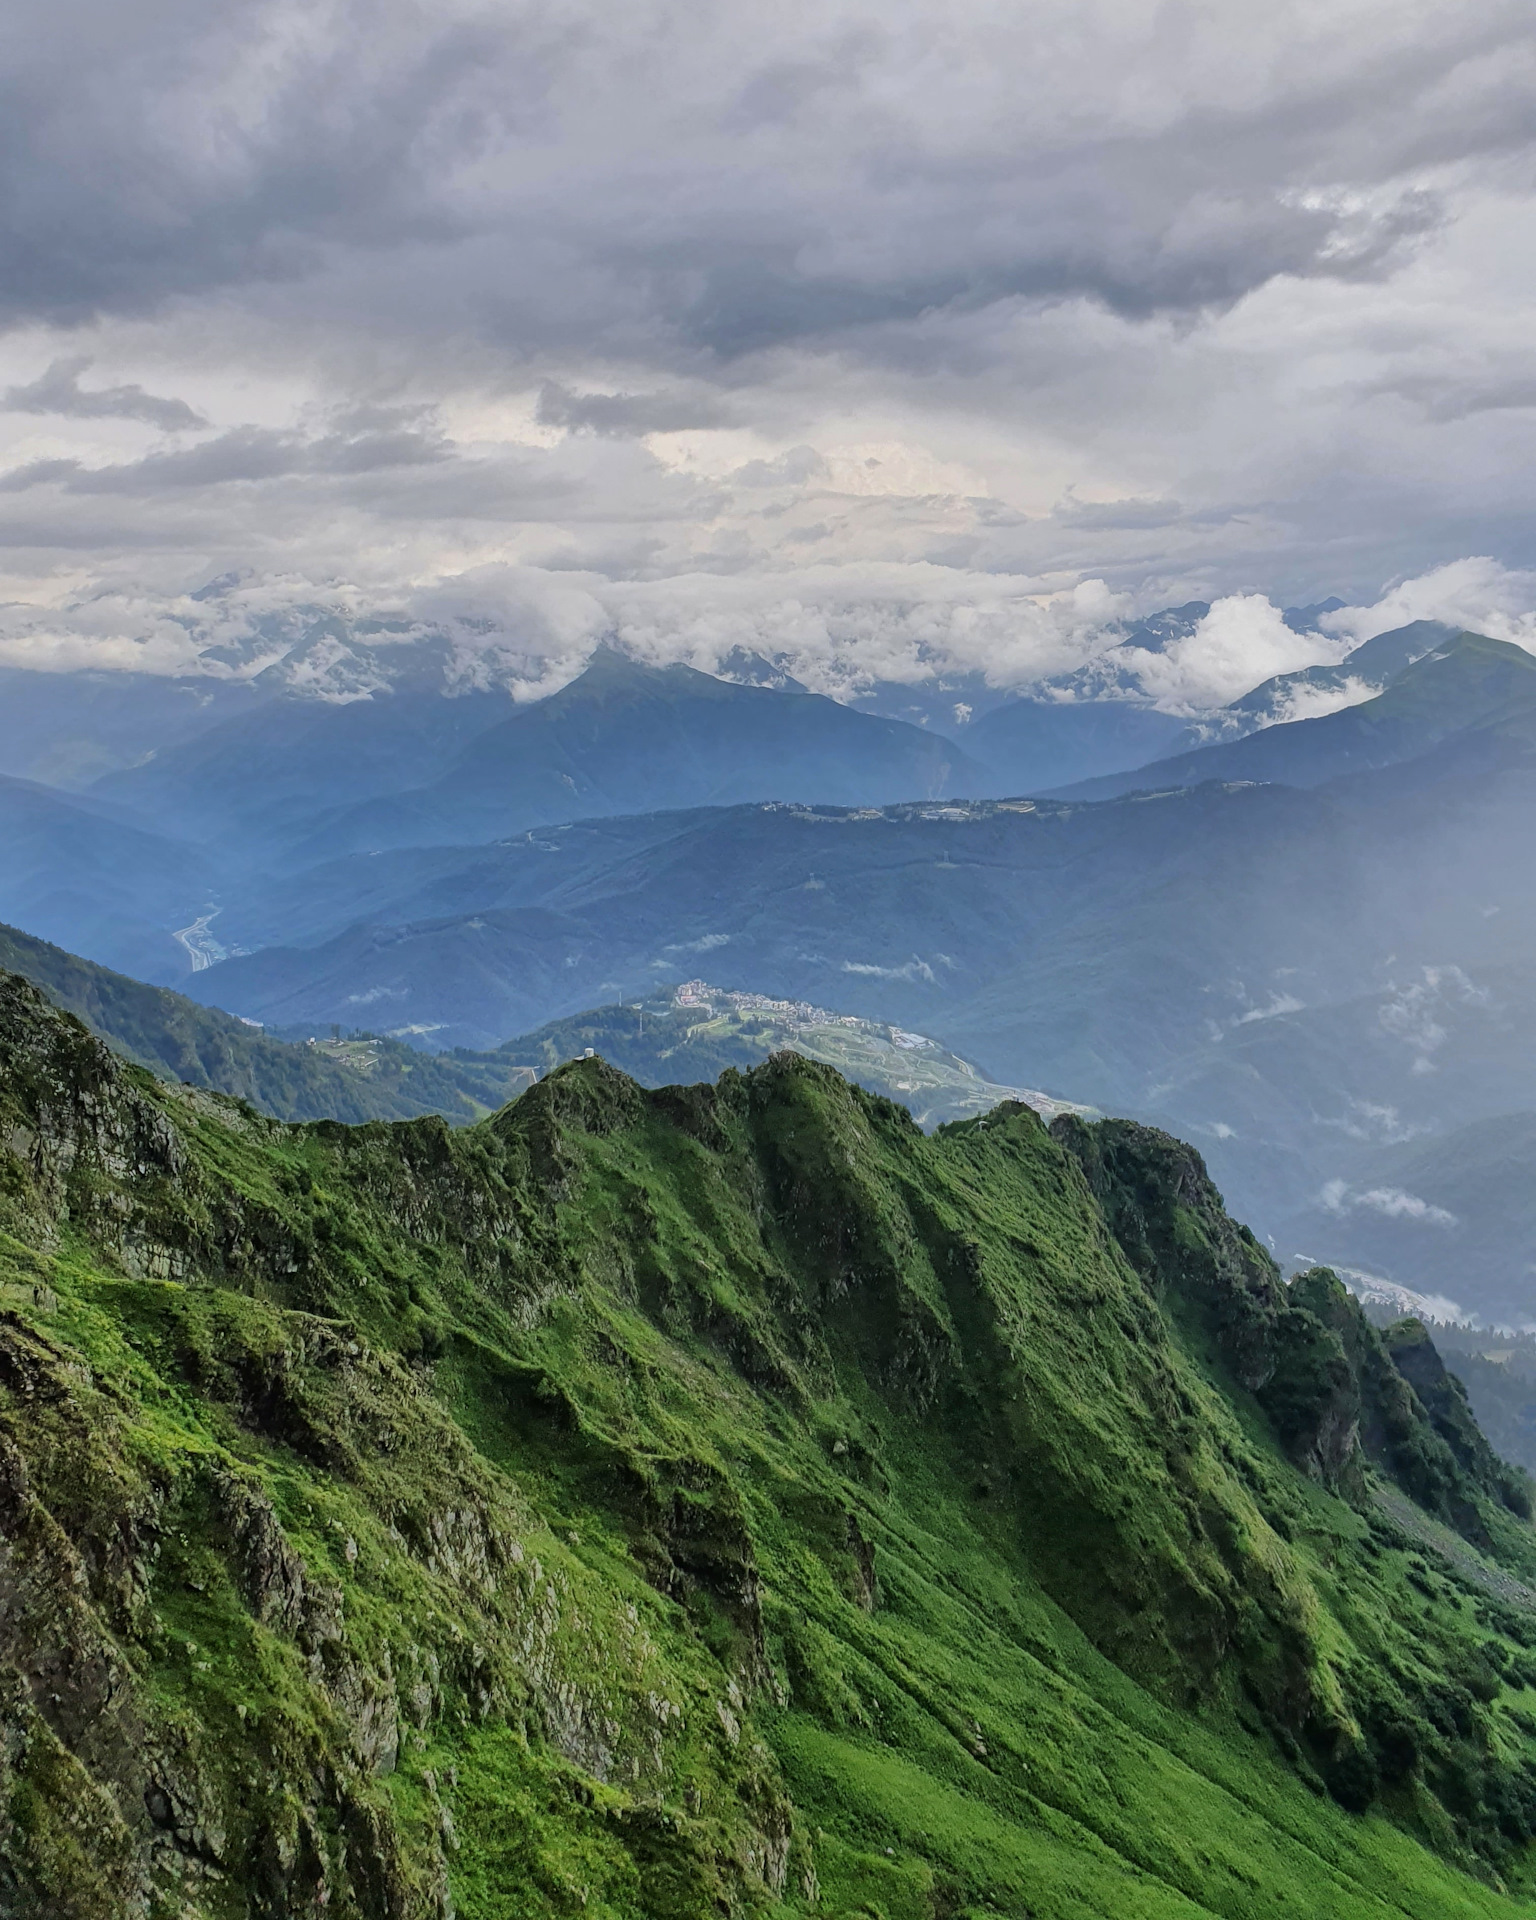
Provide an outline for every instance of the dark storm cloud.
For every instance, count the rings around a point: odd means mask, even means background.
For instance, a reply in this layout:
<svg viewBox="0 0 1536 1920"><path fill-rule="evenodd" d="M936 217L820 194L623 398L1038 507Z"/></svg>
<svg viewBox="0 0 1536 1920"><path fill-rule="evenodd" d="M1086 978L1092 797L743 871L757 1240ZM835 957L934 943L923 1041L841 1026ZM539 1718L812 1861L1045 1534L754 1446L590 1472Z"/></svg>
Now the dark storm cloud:
<svg viewBox="0 0 1536 1920"><path fill-rule="evenodd" d="M168 431L192 429L206 425L206 420L180 399L153 395L136 383L83 390L79 378L92 364L89 355L56 359L39 378L29 383L13 386L0 395L0 410L55 415L79 419L119 418L144 422Z"/></svg>
<svg viewBox="0 0 1536 1920"><path fill-rule="evenodd" d="M941 60L921 8L826 32L814 14L755 24L641 8L622 22L571 6L429 17L398 6L302 12L151 0L125 14L97 0L20 6L0 100L0 306L15 319L77 320L96 313L150 311L176 295L266 283L301 285L352 323L474 330L522 347L587 344L663 360L677 351L728 357L1007 302L1089 298L1129 317L1223 307L1280 274L1347 279L1380 273L1442 216L1440 200L1408 173L1524 146L1531 132L1521 75L1532 23L1520 10L1488 5L1324 49L1316 62L1279 59L1262 85L1233 46L1228 77L1188 69L1192 12L1099 6L1082 23L1104 60L1067 62L1062 103L1030 73L1031 35L963 8L946 20L957 52ZM398 298L366 316L350 311L349 290L399 260Z"/></svg>
<svg viewBox="0 0 1536 1920"><path fill-rule="evenodd" d="M70 458L32 461L0 477L0 492L23 492L35 487L56 485L76 494L151 494L170 489L205 488L240 482L264 482L295 475L358 475L385 469L433 464L449 457L440 437L405 430L327 435L310 440L295 432L244 427L174 452L152 454L136 461L92 467Z"/></svg>
<svg viewBox="0 0 1536 1920"><path fill-rule="evenodd" d="M655 433L726 425L731 418L727 409L711 395L628 394L578 393L553 380L546 380L540 388L536 417L539 423L617 438L639 437Z"/></svg>
<svg viewBox="0 0 1536 1920"><path fill-rule="evenodd" d="M789 644L817 684L851 684L856 652L911 664L931 627L969 668L1024 675L1087 644L1122 607L1269 589L1291 601L1360 598L1469 554L1536 562L1536 463L1522 425L1536 382L1530 331L1536 24L1526 0L1332 0L1212 9L1204 0L780 0L774 8L555 0L322 1L14 0L0 80L1 601L31 607L73 662L113 607L113 644L215 572L254 565L267 611L347 580L364 596L511 567L561 649L623 627L652 658ZM1094 588L1036 631L1034 597ZM145 446L117 422L180 436Z"/></svg>

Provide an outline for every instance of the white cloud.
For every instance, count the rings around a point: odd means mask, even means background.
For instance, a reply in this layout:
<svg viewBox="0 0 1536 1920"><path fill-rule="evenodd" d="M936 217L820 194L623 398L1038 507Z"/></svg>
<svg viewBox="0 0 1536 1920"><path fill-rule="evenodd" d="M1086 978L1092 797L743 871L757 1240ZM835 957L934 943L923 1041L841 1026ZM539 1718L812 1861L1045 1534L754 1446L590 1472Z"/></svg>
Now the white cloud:
<svg viewBox="0 0 1536 1920"><path fill-rule="evenodd" d="M1335 685L1299 683L1285 689L1281 698L1276 701L1269 724L1282 724L1317 718L1363 702L1381 691L1380 686L1355 675L1348 675Z"/></svg>
<svg viewBox="0 0 1536 1920"><path fill-rule="evenodd" d="M1392 1187L1379 1187L1363 1190L1352 1189L1343 1179L1335 1179L1325 1184L1319 1195L1320 1203L1330 1212L1341 1214L1362 1208L1392 1219L1404 1219L1445 1228L1458 1226L1457 1216L1447 1210L1403 1190Z"/></svg>
<svg viewBox="0 0 1536 1920"><path fill-rule="evenodd" d="M459 665L545 688L609 631L646 657L708 660L737 643L786 654L819 687L968 670L1023 687L1110 647L1117 617L1196 597L1216 604L1194 637L1124 666L1149 698L1191 712L1411 617L1440 617L1525 641L1536 602L1536 476L1526 428L1536 397L1536 216L1529 92L1536 28L1502 0L1409 12L1381 0L1167 11L1110 0L1045 0L1022 15L972 0L782 5L743 28L740 11L443 5L300 9L266 0L244 7L17 2L7 44L0 381L0 659L170 669L191 663L208 622L182 596L226 567L250 567L272 610L337 603L448 615ZM1320 640L1290 635L1274 609L1338 591L1353 603Z"/></svg>
<svg viewBox="0 0 1536 1920"><path fill-rule="evenodd" d="M1127 648L1127 664L1160 706L1177 712L1226 705L1270 677L1317 664L1336 662L1348 648L1317 633L1296 634L1282 619L1280 610L1263 594L1247 594L1218 599L1190 636L1173 641L1161 654Z"/></svg>
<svg viewBox="0 0 1536 1920"><path fill-rule="evenodd" d="M1398 1314L1446 1324L1475 1324L1475 1316L1470 1316L1460 1303L1448 1296L1422 1293L1404 1287L1383 1276L1347 1266L1339 1266L1334 1269L1348 1288L1365 1304L1383 1306Z"/></svg>
<svg viewBox="0 0 1536 1920"><path fill-rule="evenodd" d="M851 974L886 979L922 980L931 983L935 982L935 975L929 964L915 955L912 960L900 967L887 967L876 964L847 961L842 962L841 971Z"/></svg>
<svg viewBox="0 0 1536 1920"><path fill-rule="evenodd" d="M1350 1099L1345 1117L1321 1120L1322 1125L1341 1131L1351 1138L1389 1144L1401 1144L1431 1130L1423 1124L1404 1122L1396 1105Z"/></svg>
<svg viewBox="0 0 1536 1920"><path fill-rule="evenodd" d="M1322 618L1327 631L1347 637L1351 645L1418 620L1432 620L1510 641L1536 653L1536 572L1507 568L1489 556L1474 556L1453 561L1395 585L1369 606L1349 607Z"/></svg>
<svg viewBox="0 0 1536 1920"><path fill-rule="evenodd" d="M1262 1006L1250 1008L1237 1018L1232 1024L1238 1026L1259 1022L1291 1014L1304 1010L1304 1003L1294 996L1276 991L1272 993L1270 1001Z"/></svg>
<svg viewBox="0 0 1536 1920"><path fill-rule="evenodd" d="M1448 1030L1443 1021L1456 1009L1487 1007L1491 999L1487 990L1476 985L1460 966L1423 967L1419 978L1400 988L1394 984L1378 1009L1378 1022L1387 1033L1402 1041L1415 1055L1413 1071L1422 1073L1434 1070L1431 1057L1447 1038Z"/></svg>

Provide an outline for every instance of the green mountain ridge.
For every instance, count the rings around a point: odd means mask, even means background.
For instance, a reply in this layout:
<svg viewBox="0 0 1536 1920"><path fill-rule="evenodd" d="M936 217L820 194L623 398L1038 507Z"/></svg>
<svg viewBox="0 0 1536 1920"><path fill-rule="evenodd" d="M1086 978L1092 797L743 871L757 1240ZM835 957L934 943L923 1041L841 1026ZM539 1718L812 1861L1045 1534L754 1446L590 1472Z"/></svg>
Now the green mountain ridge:
<svg viewBox="0 0 1536 1920"><path fill-rule="evenodd" d="M29 984L0 975L0 1563L0 1899L16 1915L484 1920L548 1914L1054 1920L1517 1915L1536 1815L1536 1553L1525 1486L1493 1457L1416 1325L1377 1334L1326 1272L1284 1286L1252 1236L1228 1219L1193 1150L1130 1122L1042 1121L1018 1104L925 1137L902 1110L789 1053L714 1085L644 1091L598 1058L562 1067L485 1123L291 1127L124 1063Z"/></svg>
<svg viewBox="0 0 1536 1920"><path fill-rule="evenodd" d="M923 1035L811 1007L724 991L701 982L636 1003L593 1009L509 1040L494 1050L428 1054L396 1038L365 1032L272 1036L229 1014L118 974L0 925L0 965L34 982L55 1006L73 1014L123 1055L162 1078L238 1097L276 1120L401 1120L435 1112L457 1125L480 1119L557 1065L596 1049L648 1088L681 1078L714 1078L727 1067L750 1068L785 1046L832 1065L857 1084L907 1107L923 1127L981 1113L1008 1098L1024 1100L1046 1115L1091 1109L1033 1090L997 1084Z"/></svg>
<svg viewBox="0 0 1536 1920"><path fill-rule="evenodd" d="M107 969L12 928L0 926L0 966L30 980L58 1007L70 1013L132 1061L165 1079L237 1097L275 1118L297 1121L331 1119L352 1123L437 1113L461 1123L476 1119L520 1090L528 1078L497 1056L466 1056L448 1062L383 1037L291 1044L268 1036L239 1018Z"/></svg>

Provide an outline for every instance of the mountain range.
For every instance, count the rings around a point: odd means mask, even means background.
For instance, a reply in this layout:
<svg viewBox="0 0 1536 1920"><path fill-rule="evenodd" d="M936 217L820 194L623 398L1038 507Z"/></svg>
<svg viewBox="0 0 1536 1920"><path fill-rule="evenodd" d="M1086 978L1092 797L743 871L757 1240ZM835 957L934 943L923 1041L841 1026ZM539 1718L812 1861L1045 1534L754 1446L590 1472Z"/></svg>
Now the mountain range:
<svg viewBox="0 0 1536 1920"><path fill-rule="evenodd" d="M0 1847L9 1909L32 1916L177 1913L184 1920L414 1920L567 1911L667 1920L1005 1913L1037 1919L1512 1920L1536 1819L1536 1546L1528 1482L1494 1455L1421 1323L1376 1329L1325 1269L1286 1284L1180 1142L1126 1122L1042 1121L1015 1103L924 1137L900 1109L789 1053L713 1085L646 1092L597 1058L564 1066L478 1126L285 1126L128 1067L14 975L0 974L0 1479L9 1603L0 1612Z"/></svg>
<svg viewBox="0 0 1536 1920"><path fill-rule="evenodd" d="M485 842L533 827L587 817L814 794L851 805L985 789L991 778L947 738L862 713L801 689L737 685L683 666L648 668L602 646L576 681L547 698L518 708L503 694L404 693L338 706L288 700L267 705L97 783L96 792L174 834L218 843L224 854L301 865L349 851Z"/></svg>
<svg viewBox="0 0 1536 1920"><path fill-rule="evenodd" d="M1301 721L1266 727L1237 740L1215 743L1131 769L1074 784L1062 791L1076 798L1107 798L1131 791L1194 785L1206 780L1256 780L1311 787L1353 772L1365 772L1420 758L1453 736L1496 730L1523 719L1536 699L1536 657L1516 645L1466 633L1452 633L1400 665L1383 690L1370 699ZM1395 643L1385 660L1402 661L1404 630L1389 637ZM1424 622L1407 647L1428 638Z"/></svg>
<svg viewBox="0 0 1536 1920"><path fill-rule="evenodd" d="M1528 831L1536 774L1525 729L1536 665L1519 650L1469 636L1412 664L1375 713L1328 715L1254 736L1298 766L1294 784L1214 781L1090 804L1069 800L955 802L854 809L772 805L571 823L478 848L406 850L333 862L249 895L229 926L251 953L195 976L195 997L280 1027L304 1020L407 1030L430 1044L482 1048L553 1019L710 971L734 988L835 1007L931 1035L997 1080L1193 1131L1239 1205L1271 1233L1403 1126L1441 1131L1528 1106L1529 1049L1520 1026L1536 897Z"/></svg>
<svg viewBox="0 0 1536 1920"><path fill-rule="evenodd" d="M360 1070L333 1111L351 1118L438 1108L463 1120L505 1096L506 1038L658 995L703 973L732 990L811 1004L924 1035L992 1083L1165 1124L1201 1141L1223 1186L1280 1251L1411 1273L1423 1289L1502 1316L1523 1289L1516 1216L1456 1284L1424 1279L1438 1244L1419 1216L1319 1200L1332 1181L1357 1194L1402 1184L1372 1170L1375 1155L1529 1108L1532 900L1530 845L1536 666L1518 647L1422 627L1368 641L1360 667L1390 682L1371 699L1115 775L1108 799L973 797L1004 782L932 730L849 710L788 684L772 662L738 659L743 684L605 655L550 700L519 705L497 689L446 698L435 684L345 701L296 701L282 685L81 795L11 778L0 790L10 843L0 866L0 914L62 947L282 1034L293 1030ZM1124 699L1080 704L1085 752L1149 711ZM840 779L851 801L715 803L760 782L803 793ZM973 745L1009 724L1029 729L1049 702L1003 702L970 723ZM479 834L531 812L538 824L477 841L389 846L433 831ZM1175 644L1200 612L1196 602L1138 644ZM635 810L656 790L699 801L675 811ZM275 1093L254 1096L288 1118L318 1110ZM877 796L917 785L940 797L889 805ZM1413 1260L1396 1248L1411 1231L1424 1235Z"/></svg>
<svg viewBox="0 0 1536 1920"><path fill-rule="evenodd" d="M0 968L24 978L128 1060L170 1083L227 1094L281 1121L395 1119L436 1113L459 1125L479 1120L566 1061L599 1053L648 1087L718 1076L726 1068L750 1069L784 1048L827 1063L869 1091L906 1106L924 1127L982 1114L1006 1099L1023 1100L1049 1120L1062 1112L1090 1112L1033 1090L997 1084L925 1036L820 1008L720 990L698 980L646 1000L597 1009L514 1036L490 1052L461 1048L432 1054L367 1029L329 1026L283 1037L172 992L132 980L0 924Z"/></svg>

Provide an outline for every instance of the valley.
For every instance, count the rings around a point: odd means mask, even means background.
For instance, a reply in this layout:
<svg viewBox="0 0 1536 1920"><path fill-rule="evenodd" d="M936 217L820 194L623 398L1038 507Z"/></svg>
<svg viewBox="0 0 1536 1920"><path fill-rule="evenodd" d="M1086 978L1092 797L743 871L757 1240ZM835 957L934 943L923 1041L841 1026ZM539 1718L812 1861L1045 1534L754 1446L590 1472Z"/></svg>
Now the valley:
<svg viewBox="0 0 1536 1920"><path fill-rule="evenodd" d="M938 753L948 781L981 776L920 729L838 708L840 779L863 783L857 804L786 799L573 817L598 791L576 773L538 825L467 844L394 845L318 859L329 833L302 801L326 781L336 822L349 792L360 821L435 766L522 767L511 742L539 739L543 781L581 758L654 793L647 766L684 761L701 797L730 760L799 784L825 778L827 709L799 691L642 668L609 651L555 698L507 713L505 696L407 693L325 707L291 725L291 693L209 725L84 798L26 799L55 809L36 855L112 873L84 910L13 863L0 909L83 955L165 983L268 1031L317 1039L361 1029L446 1063L413 1071L422 1087L481 1073L449 1058L497 1054L510 1039L617 1003L663 999L706 967L722 989L804 1003L929 1036L995 1084L1164 1125L1202 1144L1225 1191L1286 1259L1315 1254L1502 1316L1521 1286L1515 1230L1493 1239L1459 1284L1425 1277L1447 1246L1424 1214L1318 1201L1333 1181L1353 1196L1383 1185L1375 1163L1406 1139L1431 1140L1530 1106L1531 853L1533 671L1526 653L1428 624L1372 639L1340 674L1385 676L1387 689L1322 717L1252 727L1293 695L1278 684L1236 704L1231 727L1250 731L1118 779L1174 783L1097 799L953 796L891 804L880 783L930 777L888 754ZM1029 706L1029 728L1067 725L1059 752L1083 748L1100 713L1140 725L1145 709L1105 702ZM231 757L252 768L250 801L218 796ZM189 911L145 924L171 872ZM482 1110L469 1082L440 1098L455 1117ZM203 823L197 846L163 838L191 809ZM979 743L1013 711L1005 700L982 716ZM772 722L748 755L727 744ZM776 745L786 730L804 735L787 761ZM893 1078L843 1062L882 1091Z"/></svg>
<svg viewBox="0 0 1536 1920"><path fill-rule="evenodd" d="M1534 1378L1522 1341L1412 1314L1518 1318L1527 1281L1533 905L1527 657L1490 641L1417 635L1374 648L1395 685L1334 715L1239 731L1103 798L957 791L971 763L930 739L944 792L893 799L881 784L927 764L891 721L846 799L719 799L731 731L671 791L696 803L581 816L586 787L521 765L507 741L584 739L594 768L628 726L635 774L725 704L785 780L823 777L773 744L810 696L754 685L750 702L605 658L548 719L488 693L458 714L355 703L293 721L278 694L73 797L12 782L28 831L0 889L81 949L0 927L0 1091L12 1115L0 1176L0 1438L26 1481L29 1613L0 1634L12 1664L68 1648L55 1698L24 1706L0 1805L34 1808L0 1848L33 1911L87 1912L258 1887L272 1914L492 1918L509 1883L617 1915L1189 1915L1492 1916L1523 1911L1536 1812ZM1170 736L1136 706L1071 721L1040 766ZM104 879L95 896L38 892L54 848ZM216 799L230 756L257 768L261 805ZM1001 703L982 717L1019 744L1052 722ZM1242 751L1295 778L1194 777ZM467 734L497 778L461 806ZM59 1834L88 1801L109 1812L67 1857ZM80 1690L104 1661L123 1679L110 1711ZM126 1586L104 1572L106 1537L130 1540ZM65 1466L90 1432L88 1500ZM158 953L147 982L101 960ZM422 821L488 836L431 845Z"/></svg>

